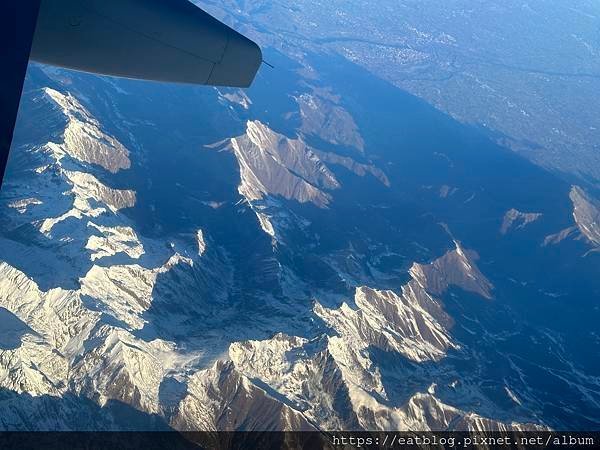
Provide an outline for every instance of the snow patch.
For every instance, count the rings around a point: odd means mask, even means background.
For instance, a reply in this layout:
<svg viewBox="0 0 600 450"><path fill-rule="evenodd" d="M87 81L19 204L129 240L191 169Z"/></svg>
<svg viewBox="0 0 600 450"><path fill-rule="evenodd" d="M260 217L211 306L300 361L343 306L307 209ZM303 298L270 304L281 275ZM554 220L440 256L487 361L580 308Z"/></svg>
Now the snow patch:
<svg viewBox="0 0 600 450"><path fill-rule="evenodd" d="M90 258L93 261L120 253L124 253L134 259L139 259L144 253L144 248L133 228L124 226L112 227L106 227L97 225L88 221L88 226L100 232L102 236L93 235L89 238L85 248L92 252Z"/></svg>
<svg viewBox="0 0 600 450"><path fill-rule="evenodd" d="M201 256L205 253L206 249L206 244L203 231L199 229L196 234L196 239L198 247L198 255Z"/></svg>

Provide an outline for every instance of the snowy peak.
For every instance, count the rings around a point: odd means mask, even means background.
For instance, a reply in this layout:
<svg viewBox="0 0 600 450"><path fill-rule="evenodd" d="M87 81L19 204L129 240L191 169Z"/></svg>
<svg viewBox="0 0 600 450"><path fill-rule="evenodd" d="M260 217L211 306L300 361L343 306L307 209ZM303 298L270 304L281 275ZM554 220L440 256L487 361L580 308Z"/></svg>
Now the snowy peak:
<svg viewBox="0 0 600 450"><path fill-rule="evenodd" d="M69 193L71 194L73 199L72 208L58 217L47 218L42 221L40 225L40 231L46 235L50 234L53 228L58 224L70 218L82 219L85 217L94 218L103 215L109 211L115 213L122 209L135 206L136 196L136 192L129 190L120 190L111 188L104 185L94 176L85 172L76 172L61 170L60 172L64 176L66 181L72 185L72 189Z"/></svg>
<svg viewBox="0 0 600 450"><path fill-rule="evenodd" d="M313 340L279 334L268 340L236 343L231 345L229 355L237 369L253 380L259 380L287 400L287 404L300 411L312 422L324 429L363 429L386 430L393 429L414 430L463 428L474 429L489 427L508 429L513 425L500 423L447 405L434 396L434 391L425 393L417 392L404 404L398 405L391 402L373 349L398 354L414 362L438 361L446 356L448 349L460 349L449 334L453 321L441 304L430 292L442 293L451 285L456 285L489 298L491 285L473 263L478 257L472 252L467 252L456 241L456 249L428 265L415 264L410 272L413 278L401 288L401 294L362 286L356 288L352 306L346 302L336 309L326 308L319 301L314 304L314 312L330 330L324 335Z"/></svg>
<svg viewBox="0 0 600 450"><path fill-rule="evenodd" d="M454 346L445 326L450 320L436 301L412 282L403 288L402 297L391 291L380 291L364 287L357 287L354 300L358 309L354 310L344 303L338 310L330 310L316 304L315 313L342 337L340 343L347 347L350 352L353 348L365 350L371 346L387 351L397 352L414 361L437 360L443 357L447 348Z"/></svg>
<svg viewBox="0 0 600 450"><path fill-rule="evenodd" d="M312 149L299 139L290 139L273 131L259 121L248 121L245 135L231 139L231 145L240 165L241 177L240 192L247 200L252 201L263 199L267 195L278 196L303 203L310 202L320 207L324 207L330 202L330 195L325 191L339 188L339 183L331 172L316 155Z"/></svg>
<svg viewBox="0 0 600 450"><path fill-rule="evenodd" d="M104 179L108 174L130 167L129 152L119 141L106 133L98 120L74 97L49 88L44 88L39 91L32 91L24 100L28 106L37 105L30 112L32 121L44 120L44 127L53 130L53 134L44 136L44 141L23 142L11 159L11 163L18 160L22 176L27 176L27 182L7 184L1 196L8 199L8 206L18 212L23 217L7 216L16 228L24 223L32 224L46 237L64 238L66 242L77 241L87 241L90 234L86 223L91 219L101 221L100 217L114 217L121 209L133 207L136 201L136 192L126 189L115 189L104 184L99 178ZM90 246L95 247L100 243L92 239Z"/></svg>
<svg viewBox="0 0 600 450"><path fill-rule="evenodd" d="M588 193L578 186L573 186L570 193L570 197L573 204L573 216L577 226L583 235L594 245L600 246L600 202L593 198Z"/></svg>
<svg viewBox="0 0 600 450"><path fill-rule="evenodd" d="M429 264L425 265L414 263L410 270L411 275L426 291L436 295L442 295L451 285L459 287L466 291L473 292L487 299L491 299L493 286L489 280L482 274L475 263L479 258L476 252L472 251L464 250L459 243L455 241L455 250L449 251L445 255Z"/></svg>
<svg viewBox="0 0 600 450"><path fill-rule="evenodd" d="M340 366L329 351L329 341L327 337L309 340L280 333L267 341L249 341L232 344L229 351L229 356L236 368L252 380L259 380L285 398L287 403L321 428L329 430L348 428L353 429L357 426L356 417L353 413L348 396L346 382Z"/></svg>
<svg viewBox="0 0 600 450"><path fill-rule="evenodd" d="M566 228L557 233L546 236L541 246L556 245L568 239L582 240L593 247L590 252L598 251L600 244L600 202L579 186L572 186L569 195L573 208L572 216L575 223L573 226Z"/></svg>
<svg viewBox="0 0 600 450"><path fill-rule="evenodd" d="M69 94L63 94L50 88L44 88L43 92L48 100L57 105L67 119L67 125L63 134L63 141L60 145L64 152L75 159L85 163L98 165L114 174L122 169L130 168L129 151L116 139L103 132L99 123L81 104L76 98Z"/></svg>
<svg viewBox="0 0 600 450"><path fill-rule="evenodd" d="M540 213L525 213L517 210L513 208L506 212L503 219L503 222L500 229L500 233L504 235L510 231L514 229L519 230L523 229L529 224L534 222L539 219L543 215Z"/></svg>
<svg viewBox="0 0 600 450"><path fill-rule="evenodd" d="M389 400L377 367L371 360L367 349L356 348L348 336L327 336L310 340L277 333L272 339L261 341L250 341L232 344L229 353L233 366L255 385L261 386L292 409L298 411L321 430L462 430L467 431L544 429L538 425L513 422L507 423L498 421L448 405L436 397L436 385L432 385L424 392L415 392L403 403L397 405ZM188 410L195 411L197 417L203 413L186 404ZM207 389L202 387L203 397Z"/></svg>
<svg viewBox="0 0 600 450"><path fill-rule="evenodd" d="M173 425L179 430L186 431L209 430L232 431L308 431L314 429L301 414L275 398L266 390L259 388L237 370L232 362L217 361L211 368L197 372L187 383L187 390L177 408L177 412L172 421Z"/></svg>
<svg viewBox="0 0 600 450"><path fill-rule="evenodd" d="M293 200L302 203L310 203L320 208L327 208L332 202L332 191L340 189L341 185L327 164L340 166L360 177L371 175L389 188L390 183L384 172L373 165L360 163L351 158L315 149L306 144L301 137L292 139L274 131L260 121L247 121L245 134L227 141L226 147L234 153L240 168L240 183L238 190L254 211L264 232L272 237L274 243L284 241L284 230L294 228L301 228L309 222L287 209L279 199ZM219 147L223 142L208 147Z"/></svg>
<svg viewBox="0 0 600 450"><path fill-rule="evenodd" d="M93 252L90 257L92 261L122 253L126 254L133 259L139 259L145 252L142 244L133 228L125 226L110 227L100 226L88 221L88 226L96 230L100 235L91 235L86 245L86 249Z"/></svg>

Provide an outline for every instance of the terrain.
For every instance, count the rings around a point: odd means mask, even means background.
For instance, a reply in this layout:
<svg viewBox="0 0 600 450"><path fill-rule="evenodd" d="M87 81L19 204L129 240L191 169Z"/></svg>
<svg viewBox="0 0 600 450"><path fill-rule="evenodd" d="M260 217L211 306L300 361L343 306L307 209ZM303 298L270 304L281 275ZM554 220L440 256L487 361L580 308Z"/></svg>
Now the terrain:
<svg viewBox="0 0 600 450"><path fill-rule="evenodd" d="M285 49L272 35L264 55L277 69L262 68L253 87L246 91L150 83L93 76L33 64L29 69L8 169L0 198L0 352L0 430L447 430L598 429L600 409L600 308L600 204L592 185L581 178L571 180L526 159L481 128L455 119L355 60L293 40ZM234 10L241 23L279 8L241 2ZM462 97L447 90L447 99Z"/></svg>
<svg viewBox="0 0 600 450"><path fill-rule="evenodd" d="M348 1L301 1L291 4L284 2L231 0L198 2L218 17L242 28L260 42L278 49L298 60L305 61L306 50L340 55L463 122L482 128L495 140L567 179L580 178L597 190L600 173L598 106L600 87L600 6L592 0L579 0L568 4L557 0L471 2L462 0L421 2L412 0L370 2Z"/></svg>

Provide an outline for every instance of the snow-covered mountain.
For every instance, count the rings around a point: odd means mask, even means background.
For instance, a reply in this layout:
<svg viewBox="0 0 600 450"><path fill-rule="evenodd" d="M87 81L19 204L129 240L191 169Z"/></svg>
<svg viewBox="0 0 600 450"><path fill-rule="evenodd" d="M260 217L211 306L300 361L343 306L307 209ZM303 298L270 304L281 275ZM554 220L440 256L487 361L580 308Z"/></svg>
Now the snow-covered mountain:
<svg viewBox="0 0 600 450"><path fill-rule="evenodd" d="M351 66L343 68L366 88L352 94L336 72L317 57L309 68L278 54L283 72L262 75L248 92L159 85L103 78L36 66L30 67L7 175L0 198L0 428L7 430L126 430L130 429L223 430L496 430L592 426L600 407L600 384L593 361L570 350L584 340L595 353L600 345L592 324L597 313L591 302L598 291L598 205L592 193L565 185L553 176L507 153L480 135L399 94ZM523 177L534 181L530 192L511 187ZM553 314L563 308L563 324L552 323ZM574 297L583 298L572 311L567 305ZM555 391L546 387L554 382L563 386ZM380 106L386 101L394 114Z"/></svg>

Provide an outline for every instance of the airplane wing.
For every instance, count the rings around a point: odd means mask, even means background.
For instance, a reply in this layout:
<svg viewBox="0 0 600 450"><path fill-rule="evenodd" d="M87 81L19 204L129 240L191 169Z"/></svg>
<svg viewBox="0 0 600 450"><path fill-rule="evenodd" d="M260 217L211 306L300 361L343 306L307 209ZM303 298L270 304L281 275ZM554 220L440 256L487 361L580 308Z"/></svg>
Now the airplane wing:
<svg viewBox="0 0 600 450"><path fill-rule="evenodd" d="M5 45L0 46L0 58L9 69L0 74L0 186L1 185L10 149L23 81L26 72L28 57L38 62L86 72L138 79L205 85L240 87L250 86L262 62L262 53L257 44L217 20L187 0L0 0L0 34Z"/></svg>
<svg viewBox="0 0 600 450"><path fill-rule="evenodd" d="M130 78L195 84L240 87L248 87L252 82L262 62L262 54L258 45L208 14L187 0L41 0L39 15L30 57L39 62L82 71Z"/></svg>

